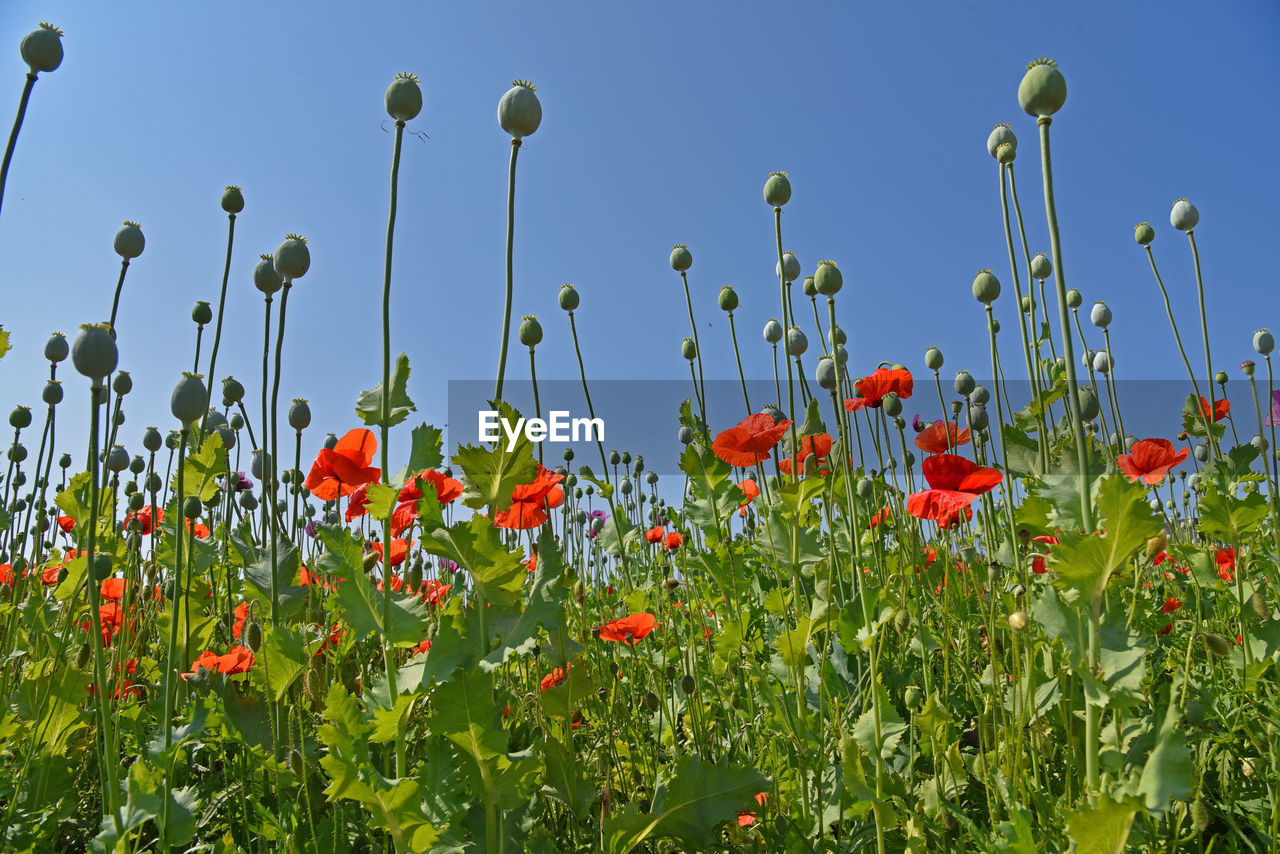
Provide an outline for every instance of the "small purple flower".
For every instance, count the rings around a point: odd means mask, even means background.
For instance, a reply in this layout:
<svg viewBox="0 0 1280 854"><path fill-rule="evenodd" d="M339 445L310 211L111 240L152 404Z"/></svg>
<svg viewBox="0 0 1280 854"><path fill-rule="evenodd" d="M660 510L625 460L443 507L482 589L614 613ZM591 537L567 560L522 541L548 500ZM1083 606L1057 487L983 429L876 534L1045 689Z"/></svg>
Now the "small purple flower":
<svg viewBox="0 0 1280 854"><path fill-rule="evenodd" d="M913 419L912 424L914 431L918 433L923 431L928 426L923 423L919 414L916 414Z"/></svg>
<svg viewBox="0 0 1280 854"><path fill-rule="evenodd" d="M313 520L309 520L304 529L308 537L313 538L316 536L317 530L317 523Z"/></svg>
<svg viewBox="0 0 1280 854"><path fill-rule="evenodd" d="M223 488L225 492L229 485L237 492L249 490L253 488L254 484L247 476L245 472L240 471L235 473L233 481L229 484L224 481Z"/></svg>
<svg viewBox="0 0 1280 854"><path fill-rule="evenodd" d="M440 568L451 573L456 572L458 568L458 564L457 564L451 560L445 559L441 559Z"/></svg>
<svg viewBox="0 0 1280 854"><path fill-rule="evenodd" d="M586 535L589 539L593 539L597 536L598 530L595 524L596 520L600 521L600 528L603 528L603 524L608 521L608 515L600 510L593 510L590 515Z"/></svg>
<svg viewBox="0 0 1280 854"><path fill-rule="evenodd" d="M1266 426L1280 426L1280 390L1272 391L1272 402L1271 411L1265 422Z"/></svg>

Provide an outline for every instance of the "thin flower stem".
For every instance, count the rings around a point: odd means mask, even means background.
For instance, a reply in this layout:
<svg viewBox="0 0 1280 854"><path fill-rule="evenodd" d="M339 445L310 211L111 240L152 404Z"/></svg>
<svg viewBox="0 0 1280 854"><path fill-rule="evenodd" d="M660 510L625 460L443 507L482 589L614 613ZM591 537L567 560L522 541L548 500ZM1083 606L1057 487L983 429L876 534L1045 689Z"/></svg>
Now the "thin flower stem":
<svg viewBox="0 0 1280 854"><path fill-rule="evenodd" d="M175 670L175 650L177 646L178 618L180 604L179 597L182 590L183 548L182 523L185 519L182 510L184 499L184 464L189 432L184 424L180 434L176 494L178 511L174 520L174 543L175 553L174 576L172 580L170 627L164 679L164 710L161 724L165 733L166 768L161 827L167 826L169 811L170 793L173 787L172 724L176 687L174 680ZM152 521L153 529L160 524L157 516Z"/></svg>
<svg viewBox="0 0 1280 854"><path fill-rule="evenodd" d="M494 397L495 403L502 400L502 391L509 337L513 292L513 258L515 181L517 158L522 142L521 138L512 138L511 143L511 152L509 164L507 207L507 231L505 261L505 296L499 364ZM397 124L396 150L398 159L399 145L404 123L400 120ZM388 253L388 266L391 260Z"/></svg>
<svg viewBox="0 0 1280 854"><path fill-rule="evenodd" d="M740 378L747 415L751 415L753 410L750 403L737 340L733 312L729 311L728 317L731 333L731 338L734 350L736 362Z"/></svg>
<svg viewBox="0 0 1280 854"><path fill-rule="evenodd" d="M533 346L529 346L529 351L531 380L535 406L535 417L541 418L540 402L536 377L535 351ZM539 441L538 448L539 464L543 464L544 460L543 455L543 443Z"/></svg>
<svg viewBox="0 0 1280 854"><path fill-rule="evenodd" d="M209 365L206 375L207 387L211 396L215 387L215 376L216 360L219 351L229 275L232 256L236 213L229 213L229 225L227 245L215 329L215 336L211 351ZM202 419L200 428L203 433L207 414Z"/></svg>
<svg viewBox="0 0 1280 854"><path fill-rule="evenodd" d="M1265 450L1262 461L1268 485L1273 525L1273 535L1278 551L1280 551L1280 504L1277 500L1277 486L1268 457L1274 458L1274 451L1273 446L1267 443L1264 437L1262 412L1257 387L1256 377L1251 373L1249 378L1258 426L1258 436L1263 439Z"/></svg>
<svg viewBox="0 0 1280 854"><path fill-rule="evenodd" d="M1201 415L1201 420L1207 436L1212 432L1209 420L1211 416L1198 407L1198 401L1201 396L1197 381L1183 345L1176 323L1168 294L1158 270L1150 244L1146 244L1144 248L1152 271L1160 290L1178 349L1197 399L1197 406Z"/></svg>
<svg viewBox="0 0 1280 854"><path fill-rule="evenodd" d="M1108 327L1103 329L1105 349L1108 355L1108 384L1112 399L1112 404L1114 419L1121 438L1121 454L1124 450L1126 433L1123 423L1122 414L1119 407L1118 384L1114 377L1115 367L1111 357L1112 352Z"/></svg>
<svg viewBox="0 0 1280 854"><path fill-rule="evenodd" d="M1041 393L1039 385L1038 373L1033 366L1026 321L1022 307L1023 296L1013 240L1009 209L1007 185L1005 178L1005 166L998 165L1002 214L1007 249L1017 302L1015 307L1022 343L1024 359L1033 399L1038 398ZM1047 442L1045 421L1042 409L1037 406L1036 411L1038 426L1037 444L1038 456L1042 470L1047 469ZM1034 326L1034 314L1031 319Z"/></svg>
<svg viewBox="0 0 1280 854"><path fill-rule="evenodd" d="M1015 535L1017 528L1014 512L1014 497L1009 470L1006 443L1003 438L1005 423L1000 391L997 383L995 396L997 412L997 420L1000 427L1000 438L999 445L1002 465L1007 482L1004 505L1007 513L1009 527L1007 533L1010 546L1015 558L1015 564L1019 563L1018 554L1018 542ZM990 343L990 350L993 368L993 376L1001 373L998 355L995 320L992 308L988 303L986 310ZM992 540L991 547L995 546L995 540ZM990 625L995 626L993 621Z"/></svg>
<svg viewBox="0 0 1280 854"><path fill-rule="evenodd" d="M795 416L793 377L791 364L787 356L786 342L792 323L789 305L788 292L784 268L781 229L781 219L782 207L774 207L775 231L783 314L783 327L784 359L787 368L788 386L788 401L787 418L794 422ZM793 470L792 478L798 477L799 473Z"/></svg>
<svg viewBox="0 0 1280 854"><path fill-rule="evenodd" d="M123 286L129 265L129 258L122 259L121 269L114 295L110 317L108 324L114 334L119 304ZM110 387L109 382L106 387Z"/></svg>
<svg viewBox="0 0 1280 854"><path fill-rule="evenodd" d="M703 354L693 313L686 271L680 271L681 275L696 353L697 373L694 383L703 423L708 424L705 404L706 396L702 362Z"/></svg>
<svg viewBox="0 0 1280 854"><path fill-rule="evenodd" d="M1205 356L1206 371L1208 379L1208 391L1209 413L1213 413L1215 409L1214 373L1212 365L1210 345L1200 260L1193 230L1188 230L1186 234L1189 241L1192 254L1197 287L1199 308ZM1217 438L1213 436L1212 431L1207 428L1208 435L1207 440L1214 458L1220 457L1220 451Z"/></svg>
<svg viewBox="0 0 1280 854"><path fill-rule="evenodd" d="M269 459L264 461L263 470L264 479L269 479L268 501L264 502L268 506L267 520L269 524L271 539L270 549L271 565L271 616L273 629L277 626L279 618L279 597L277 576L278 556L279 522L276 501L278 482L278 403L283 344L288 296L291 290L291 279L285 278L283 284L275 352L275 360L270 403L270 447L267 453Z"/></svg>
<svg viewBox="0 0 1280 854"><path fill-rule="evenodd" d="M26 80L20 100L16 117L5 151L2 164L0 164L0 206L2 204L7 175L33 87L37 78L37 74L30 70L26 75Z"/></svg>

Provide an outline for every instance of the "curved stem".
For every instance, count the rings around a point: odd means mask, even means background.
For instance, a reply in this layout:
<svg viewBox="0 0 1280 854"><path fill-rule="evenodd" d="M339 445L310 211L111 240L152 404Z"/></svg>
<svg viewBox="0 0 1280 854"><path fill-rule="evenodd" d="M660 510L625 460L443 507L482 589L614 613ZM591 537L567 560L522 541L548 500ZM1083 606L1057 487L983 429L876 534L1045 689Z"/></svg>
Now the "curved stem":
<svg viewBox="0 0 1280 854"><path fill-rule="evenodd" d="M776 244L783 314L783 330L784 362L786 362L788 382L788 408L786 413L788 419L794 421L795 416L793 374L786 343L792 321L789 306L788 291L784 268L781 232L781 207L775 207L774 211ZM796 478L799 474L793 469L792 479Z"/></svg>
<svg viewBox="0 0 1280 854"><path fill-rule="evenodd" d="M37 78L36 73L29 71L26 75L26 80L20 100L17 113L0 168L0 205L2 205L4 189L10 164L32 90Z"/></svg>
<svg viewBox="0 0 1280 854"><path fill-rule="evenodd" d="M276 505L278 482L277 466L278 454L278 408L279 386L282 361L282 349L288 297L291 287L291 280L286 279L283 283L275 356L270 405L270 447L267 453L268 459L264 460L263 471L264 479L270 479L268 511L271 539L270 549L272 574L271 579L271 616L273 630L279 623L279 597L277 576L278 555L279 521Z"/></svg>
<svg viewBox="0 0 1280 854"><path fill-rule="evenodd" d="M1186 233L1189 241L1193 258L1195 276L1196 280L1207 376L1209 412L1213 414L1215 407L1214 374L1212 366L1205 300L1200 261L1193 231L1189 229ZM1220 454L1218 442L1206 424L1206 429L1209 434L1207 438L1212 453L1216 459Z"/></svg>
<svg viewBox="0 0 1280 854"><path fill-rule="evenodd" d="M1038 398L1041 392L1038 379L1038 373L1033 366L1030 344L1022 304L1023 297L1013 238L1010 218L1007 185L1005 179L1005 166L998 166L1003 223L1006 240L1006 244L1017 301L1016 310L1024 355L1025 365L1032 391L1032 399ZM1047 442L1045 419L1042 406L1036 406L1038 428L1037 445L1039 462L1042 471L1047 469ZM1030 319L1034 328L1035 317L1033 313ZM1003 448L1003 436L1000 442Z"/></svg>
<svg viewBox="0 0 1280 854"><path fill-rule="evenodd" d="M702 358L702 352L696 324L694 318L686 272L681 271L681 275L696 353L697 369L697 376L695 380L695 391L696 391L703 423L708 425L705 403L705 381L703 377Z"/></svg>
<svg viewBox="0 0 1280 854"><path fill-rule="evenodd" d="M184 426L180 434L177 482L177 512L174 519L174 541L175 555L174 576L171 581L172 585L170 625L164 684L164 710L161 725L164 729L166 761L165 788L162 810L162 828L168 823L169 793L172 789L173 757L171 752L173 732L172 722L174 707L176 685L173 679L175 672L175 649L177 645L179 598L182 588L183 548L182 523L185 519L182 510L184 502L184 462L189 430ZM160 524L158 517L151 523L155 526Z"/></svg>
<svg viewBox="0 0 1280 854"><path fill-rule="evenodd" d="M496 403L502 399L502 391L508 344L513 292L513 256L515 179L517 159L522 140L514 137L511 141L511 153L509 167L507 209L506 269L506 288L499 364L494 397Z"/></svg>
<svg viewBox="0 0 1280 854"><path fill-rule="evenodd" d="M236 213L229 213L229 225L228 238L215 328L215 332L206 379L207 387L212 398L215 386L215 373L216 361L220 343L233 245ZM201 430L203 431L205 421L202 417Z"/></svg>
<svg viewBox="0 0 1280 854"><path fill-rule="evenodd" d="M752 415L752 408L750 403L737 340L733 314L730 310L728 317L731 333L731 337L744 397L744 402L748 416Z"/></svg>
<svg viewBox="0 0 1280 854"><path fill-rule="evenodd" d="M1151 247L1148 243L1144 248L1148 256L1148 260L1162 297L1180 355L1183 361L1198 402L1200 395L1198 384L1183 345L1176 323L1168 294L1158 270ZM1200 409L1202 423L1208 436L1210 431L1208 416Z"/></svg>
<svg viewBox="0 0 1280 854"><path fill-rule="evenodd" d="M540 400L537 385L535 355L534 346L529 346L531 380L535 406L535 417L541 419ZM538 447L539 463L543 464L543 442L539 442Z"/></svg>

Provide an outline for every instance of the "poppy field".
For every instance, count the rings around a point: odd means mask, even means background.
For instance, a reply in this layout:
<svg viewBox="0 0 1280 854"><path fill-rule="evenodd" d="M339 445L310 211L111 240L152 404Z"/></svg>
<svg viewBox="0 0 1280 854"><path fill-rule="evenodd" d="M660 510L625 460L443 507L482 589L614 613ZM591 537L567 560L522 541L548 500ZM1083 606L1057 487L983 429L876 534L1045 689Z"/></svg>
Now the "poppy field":
<svg viewBox="0 0 1280 854"><path fill-rule="evenodd" d="M512 432L485 444L416 419L408 357L391 335L401 162L424 105L422 81L404 71L385 90L389 208L380 284L380 381L357 397L350 423L314 424L307 400L280 400L290 293L311 269L311 243L292 232L255 263L250 284L233 276L237 217L252 215L253 188L225 187L226 259L216 300L195 303L193 352L174 356L170 412L128 412L154 424L127 450L121 432L134 381L122 367L116 327L131 264L146 256L143 226L126 221L113 236L119 277L98 321L50 337L39 354L0 342L4 359L48 363L39 406L16 405L0 498L0 847L7 851L623 852L1264 852L1280 840L1280 618L1280 470L1274 450L1280 404L1266 328L1244 341L1210 341L1206 311L1226 307L1224 292L1203 286L1196 205L1179 198L1164 220L1133 228L1156 313L1145 329L1177 341L1180 392L1158 435L1125 432L1140 420L1111 355L1112 310L1068 285L1055 197L1054 119L1067 100L1067 77L1050 58L1009 70L1009 108L1021 121L991 129L983 167L998 172L986 212L1007 253L973 276L968 335L980 335L991 360L973 373L947 365L943 348L918 344L919 364L895 364L859 345L856 288L833 259L804 267L787 246L787 216L807 191L782 171L764 176L760 218L772 228L771 318L759 338L734 324L741 297L730 285L708 293L687 245L672 247L665 272L690 335L677 343L690 392L663 440L678 448L678 473L646 468L643 447L620 452L597 440L574 452ZM504 301L491 407L506 421L545 417L538 372L577 377L591 418L592 369L579 347L591 286L560 285L557 318L513 315L524 280L515 261L517 164L543 122L542 92L519 79L497 99L498 126L508 140ZM42 129L24 115L63 60L63 33L44 23L20 40L28 72L0 173L0 230L6 178ZM702 348L732 348L742 402L710 407ZM237 380L217 360L232 335L261 351L261 375ZM264 306L262 331L223 330L226 305L252 297ZM88 448L58 433L60 412L88 411ZM537 348L550 336L571 341L576 362L540 365ZM534 411L511 405L527 352ZM697 319L719 311L731 333L714 341ZM303 457L304 430L330 434L314 457ZM409 453L392 458L393 430Z"/></svg>

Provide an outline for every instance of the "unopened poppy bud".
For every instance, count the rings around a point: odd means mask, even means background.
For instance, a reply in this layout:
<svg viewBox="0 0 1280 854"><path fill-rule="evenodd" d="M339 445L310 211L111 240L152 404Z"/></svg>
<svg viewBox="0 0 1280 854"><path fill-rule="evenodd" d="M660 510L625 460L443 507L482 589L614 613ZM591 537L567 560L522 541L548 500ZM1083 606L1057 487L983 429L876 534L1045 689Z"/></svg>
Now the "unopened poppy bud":
<svg viewBox="0 0 1280 854"><path fill-rule="evenodd" d="M307 399L293 399L287 416L287 420L290 427L296 431L300 432L305 429L311 424L312 416Z"/></svg>
<svg viewBox="0 0 1280 854"><path fill-rule="evenodd" d="M653 691L647 691L643 698L643 702L646 709L650 712L656 712L659 707L659 698Z"/></svg>
<svg viewBox="0 0 1280 854"><path fill-rule="evenodd" d="M1057 112L1064 104L1067 96L1067 87L1065 79L1052 59L1040 58L1028 63L1026 72L1018 88L1018 98L1020 106L1030 115L1038 117L1050 116Z"/></svg>
<svg viewBox="0 0 1280 854"><path fill-rule="evenodd" d="M968 396L970 402L975 405L986 405L990 399L990 393L986 388L980 385L975 385L973 389Z"/></svg>
<svg viewBox="0 0 1280 854"><path fill-rule="evenodd" d="M498 120L501 128L516 140L533 134L539 128L542 117L542 108L536 93L536 86L527 80L515 80L511 88L501 97L497 112Z"/></svg>
<svg viewBox="0 0 1280 854"><path fill-rule="evenodd" d="M765 184L763 193L765 201L770 205L776 208L785 205L790 199L792 190L786 172L776 171L771 173Z"/></svg>
<svg viewBox="0 0 1280 854"><path fill-rule="evenodd" d="M786 351L788 355L798 357L803 355L807 351L808 345L807 337L798 326L793 326L788 330L786 344Z"/></svg>
<svg viewBox="0 0 1280 854"><path fill-rule="evenodd" d="M681 690L685 695L692 696L697 693L696 681L693 676L689 674L685 674L681 680Z"/></svg>
<svg viewBox="0 0 1280 854"><path fill-rule="evenodd" d="M519 339L522 345L532 348L541 343L543 336L543 331L536 315L528 315L523 317L518 330Z"/></svg>
<svg viewBox="0 0 1280 854"><path fill-rule="evenodd" d="M205 325L212 321L212 311L209 303L205 301L197 301L197 302L191 313L192 321L201 326Z"/></svg>
<svg viewBox="0 0 1280 854"><path fill-rule="evenodd" d="M275 270L284 282L303 277L308 270L311 262L307 240L299 234L287 234L285 239L276 250L273 256L273 263Z"/></svg>
<svg viewBox="0 0 1280 854"><path fill-rule="evenodd" d="M1036 254L1031 260L1030 265L1031 274L1034 278L1042 280L1047 279L1052 273L1052 264L1048 256L1044 252Z"/></svg>
<svg viewBox="0 0 1280 854"><path fill-rule="evenodd" d="M861 498L867 498L872 494L874 487L872 480L868 477L862 477L857 481L856 488L856 494Z"/></svg>
<svg viewBox="0 0 1280 854"><path fill-rule="evenodd" d="M815 368L815 379L820 387L827 390L833 390L837 388L838 384L837 368L834 359L829 355L823 355L819 359Z"/></svg>
<svg viewBox="0 0 1280 854"><path fill-rule="evenodd" d="M396 121L410 121L419 114L423 105L423 97L417 76L409 72L402 71L396 74L386 91L384 97L384 104L389 116Z"/></svg>
<svg viewBox="0 0 1280 854"><path fill-rule="evenodd" d="M1253 338L1253 346L1256 352L1262 355L1269 355L1274 348L1275 344L1274 339L1268 328L1263 328L1255 331Z"/></svg>
<svg viewBox="0 0 1280 854"><path fill-rule="evenodd" d="M108 578L112 575L113 567L113 563L111 555L103 553L94 554L94 559L90 569L92 577L95 582L100 582Z"/></svg>
<svg viewBox="0 0 1280 854"><path fill-rule="evenodd" d="M898 417L902 411L903 407L900 399L896 393L888 393L882 400L882 408L885 414L890 417Z"/></svg>
<svg viewBox="0 0 1280 854"><path fill-rule="evenodd" d="M200 375L184 371L182 376L176 385L171 396L171 413L185 425L192 424L203 415L207 407L208 395Z"/></svg>
<svg viewBox="0 0 1280 854"><path fill-rule="evenodd" d="M1210 823L1210 813L1202 797L1197 796L1189 808L1189 815L1193 825L1198 831L1203 832L1207 829Z"/></svg>
<svg viewBox="0 0 1280 854"><path fill-rule="evenodd" d="M65 335L60 332L54 332L46 343L44 349L44 356L52 363L56 364L66 359L69 353L69 346Z"/></svg>
<svg viewBox="0 0 1280 854"><path fill-rule="evenodd" d="M944 365L944 358L942 353L938 347L930 347L925 351L924 360L927 367L932 370L938 370Z"/></svg>
<svg viewBox="0 0 1280 854"><path fill-rule="evenodd" d="M275 269L273 256L268 254L261 254L253 272L253 279L255 287L266 296L270 296L282 288L282 279Z"/></svg>
<svg viewBox="0 0 1280 854"><path fill-rule="evenodd" d="M1251 608L1258 617L1265 621L1270 620L1272 615L1272 610L1262 590L1260 589L1255 589L1250 598L1249 603Z"/></svg>
<svg viewBox="0 0 1280 854"><path fill-rule="evenodd" d="M918 686L912 685L905 688L904 698L907 709L916 709L920 708L923 700L923 695L921 690Z"/></svg>
<svg viewBox="0 0 1280 854"><path fill-rule="evenodd" d="M1170 221L1172 226L1180 230L1191 232L1197 226L1199 217L1197 208L1185 198L1180 198L1173 204L1170 215Z"/></svg>
<svg viewBox="0 0 1280 854"><path fill-rule="evenodd" d="M825 260L820 262L815 272L815 285L819 293L829 297L833 296L841 290L843 283L842 275L836 265L835 261Z"/></svg>
<svg viewBox="0 0 1280 854"><path fill-rule="evenodd" d="M805 276L802 283L802 289L804 294L812 298L816 297L818 293L814 276Z"/></svg>
<svg viewBox="0 0 1280 854"><path fill-rule="evenodd" d="M988 427L989 421L988 415L985 406L981 405L977 405L970 408L968 418L971 428L975 430L984 430Z"/></svg>
<svg viewBox="0 0 1280 854"><path fill-rule="evenodd" d="M1202 633L1201 636L1209 652L1218 657L1227 657L1230 653L1230 644L1228 640L1221 635L1213 633Z"/></svg>
<svg viewBox="0 0 1280 854"><path fill-rule="evenodd" d="M997 156L997 150L1001 144L1009 144L1016 148L1017 144L1017 139L1009 124L1005 123L998 123L989 134L986 145L989 154L994 158Z"/></svg>
<svg viewBox="0 0 1280 854"><path fill-rule="evenodd" d="M20 53L22 60L28 64L31 73L50 72L58 68L64 56L61 41L62 34L61 30L45 22L41 22L38 28L25 36L20 43Z"/></svg>
<svg viewBox="0 0 1280 854"><path fill-rule="evenodd" d="M1012 612L1008 616L1008 622L1010 629L1016 632L1022 632L1028 627L1029 623L1028 615L1022 610Z"/></svg>
<svg viewBox="0 0 1280 854"><path fill-rule="evenodd" d="M1167 536L1163 533L1161 533L1147 540L1146 547L1146 555L1149 560L1154 560L1155 557L1164 552L1167 546Z"/></svg>
<svg viewBox="0 0 1280 854"><path fill-rule="evenodd" d="M794 254L790 252L784 252L782 256L781 261L775 264L775 274L784 278L786 282L792 282L799 277L802 271L800 263Z"/></svg>
<svg viewBox="0 0 1280 854"><path fill-rule="evenodd" d="M76 668L81 669L85 668L88 664L92 653L91 646L87 643L82 643L77 651L75 662Z"/></svg>
<svg viewBox="0 0 1280 854"><path fill-rule="evenodd" d="M1108 374L1113 364L1109 352L1104 350L1094 353L1092 367L1097 373Z"/></svg>
<svg viewBox="0 0 1280 854"><path fill-rule="evenodd" d="M125 260L130 260L141 255L145 246L145 239L139 224L131 221L125 221L123 225L114 236L113 243L114 250Z"/></svg>
<svg viewBox="0 0 1280 854"><path fill-rule="evenodd" d="M968 371L961 370L956 373L954 383L954 388L956 393L963 396L967 396L972 393L976 386L976 382Z"/></svg>
<svg viewBox="0 0 1280 854"><path fill-rule="evenodd" d="M900 633L904 633L909 630L912 620L910 613L905 609L901 609L894 614L893 623L895 630Z"/></svg>
<svg viewBox="0 0 1280 854"><path fill-rule="evenodd" d="M1082 420L1091 421L1099 416L1099 402L1097 397L1092 389L1087 387L1079 387L1077 396Z"/></svg>
<svg viewBox="0 0 1280 854"><path fill-rule="evenodd" d="M1001 286L998 280L991 271L985 269L978 272L972 284L972 294L980 302L989 305L999 297L1001 290Z"/></svg>
<svg viewBox="0 0 1280 854"><path fill-rule="evenodd" d="M260 649L263 638L262 628L256 621L248 623L243 632L246 646L252 651L256 653Z"/></svg>
<svg viewBox="0 0 1280 854"><path fill-rule="evenodd" d="M682 445L687 445L693 442L694 438L694 432L689 426L680 426L678 433L678 439Z"/></svg>
<svg viewBox="0 0 1280 854"><path fill-rule="evenodd" d="M772 344L777 344L783 338L783 330L781 325L777 319L770 318L763 327L763 335L766 341Z"/></svg>
<svg viewBox="0 0 1280 854"><path fill-rule="evenodd" d="M11 411L9 418L10 426L20 430L30 426L32 419L31 413L29 407L20 405Z"/></svg>
<svg viewBox="0 0 1280 854"><path fill-rule="evenodd" d="M1070 308L1075 309L1081 306L1083 300L1079 289L1072 288L1067 290L1067 306Z"/></svg>
<svg viewBox="0 0 1280 854"><path fill-rule="evenodd" d="M1091 310L1090 319L1094 326L1104 329L1112 322L1112 313L1108 306L1102 301L1096 301Z"/></svg>
<svg viewBox="0 0 1280 854"><path fill-rule="evenodd" d="M681 343L681 355L687 360L692 361L697 358L697 348L692 338L685 337Z"/></svg>
<svg viewBox="0 0 1280 854"><path fill-rule="evenodd" d="M571 312L577 309L580 303L580 297L574 286L570 283L562 284L557 297L559 306L564 310Z"/></svg>
<svg viewBox="0 0 1280 854"><path fill-rule="evenodd" d="M727 312L731 312L737 309L739 305L739 300L738 296L731 285L725 284L721 289L718 295L718 304L721 309Z"/></svg>
<svg viewBox="0 0 1280 854"><path fill-rule="evenodd" d="M847 336L843 329L837 325L828 330L828 340L831 345L837 347L844 345L847 341Z"/></svg>
<svg viewBox="0 0 1280 854"><path fill-rule="evenodd" d="M220 203L223 210L230 214L239 214L243 209L245 204L241 188L234 185L227 185L221 198Z"/></svg>

